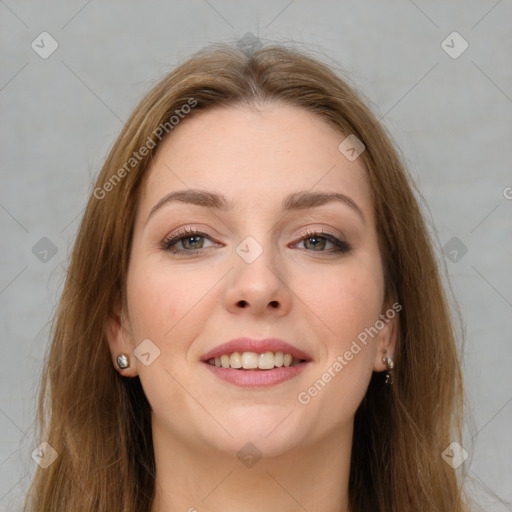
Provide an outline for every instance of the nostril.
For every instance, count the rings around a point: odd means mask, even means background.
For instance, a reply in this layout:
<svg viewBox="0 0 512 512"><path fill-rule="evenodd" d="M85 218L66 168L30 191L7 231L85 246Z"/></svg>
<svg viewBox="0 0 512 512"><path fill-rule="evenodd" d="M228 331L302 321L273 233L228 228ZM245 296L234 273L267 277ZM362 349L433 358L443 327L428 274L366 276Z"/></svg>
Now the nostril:
<svg viewBox="0 0 512 512"><path fill-rule="evenodd" d="M247 301L243 300L240 300L238 303L239 306L244 308L248 305ZM272 301L269 303L271 307L276 308L280 307L279 306L279 302L277 301Z"/></svg>

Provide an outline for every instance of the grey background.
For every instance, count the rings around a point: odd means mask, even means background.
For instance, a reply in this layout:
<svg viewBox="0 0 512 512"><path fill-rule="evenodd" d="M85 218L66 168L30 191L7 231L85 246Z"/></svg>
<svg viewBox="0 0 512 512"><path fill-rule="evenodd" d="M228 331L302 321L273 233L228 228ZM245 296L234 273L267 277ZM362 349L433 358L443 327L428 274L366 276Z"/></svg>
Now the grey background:
<svg viewBox="0 0 512 512"><path fill-rule="evenodd" d="M145 92L179 62L209 42L237 40L249 32L276 42L299 41L327 62L344 67L394 137L422 193L438 246L463 315L465 336L464 371L472 412L464 446L471 455L464 465L472 479L470 490L489 512L512 511L512 440L510 433L512 414L512 346L512 278L510 273L512 236L512 175L512 61L511 0L453 1L284 1L233 2L223 0L159 1L141 2L87 1L47 2L0 0L0 45L3 59L0 71L1 145L0 219L2 234L0 289L1 332L0 381L0 510L16 510L36 466L33 461L35 400L44 353L48 345L49 321L59 298L71 245L93 180L124 121ZM42 59L30 46L42 31L48 31L60 46L48 59ZM467 50L454 60L440 44L455 30L470 44ZM456 51L460 42L447 40Z"/></svg>

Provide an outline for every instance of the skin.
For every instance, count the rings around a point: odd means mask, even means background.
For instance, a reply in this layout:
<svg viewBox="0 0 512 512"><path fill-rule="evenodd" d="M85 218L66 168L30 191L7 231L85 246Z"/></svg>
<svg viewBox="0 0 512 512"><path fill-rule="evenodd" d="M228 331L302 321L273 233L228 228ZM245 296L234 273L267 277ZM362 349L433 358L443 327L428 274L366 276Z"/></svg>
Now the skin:
<svg viewBox="0 0 512 512"><path fill-rule="evenodd" d="M152 512L205 510L212 511L256 510L348 512L348 479L354 415L366 391L372 372L384 371L383 351L392 356L397 332L392 319L362 349L306 406L296 396L307 389L350 348L352 341L392 306L384 301L384 280L367 173L360 158L350 162L337 148L345 136L317 116L298 107L275 103L256 107L218 108L197 114L178 125L160 147L142 187L137 213L127 283L127 309L116 304L108 333L113 363L120 353L128 353L131 367L119 372L126 377L139 376L152 410L152 425L157 475L156 492ZM299 376L272 387L247 389L219 380L199 361L201 356L216 346L239 336L281 338L310 354L313 360ZM280 203L287 194L298 191L337 192L350 196L363 212L364 220L348 205L337 202L283 214ZM223 194L235 207L226 211L178 202L164 205L147 218L153 206L170 191L201 189ZM161 248L161 242L180 227L193 226L210 237L178 241L174 247L186 251L199 250L199 254L176 254ZM352 246L348 253L333 253L333 244L322 239L315 244L309 233L325 228ZM149 366L142 364L132 353L143 339L150 339L161 353ZM261 255L249 264L234 250L249 235L264 249ZM253 467L245 467L236 454L250 441L263 456Z"/></svg>

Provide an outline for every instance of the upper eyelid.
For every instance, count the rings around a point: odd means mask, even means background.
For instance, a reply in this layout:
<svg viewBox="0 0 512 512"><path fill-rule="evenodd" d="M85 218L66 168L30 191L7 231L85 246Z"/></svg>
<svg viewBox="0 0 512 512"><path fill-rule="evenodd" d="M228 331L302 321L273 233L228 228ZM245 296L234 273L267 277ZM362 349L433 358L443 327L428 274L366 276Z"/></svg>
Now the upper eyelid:
<svg viewBox="0 0 512 512"><path fill-rule="evenodd" d="M179 228L173 232L165 236L163 240L168 240L179 237L179 238L184 237L190 236L199 235L203 237L211 239L215 239L216 237L204 231L199 228L193 227L187 227L183 228ZM299 235L301 238L309 236L318 235L331 235L342 240L346 238L343 233L338 234L335 230L331 230L327 228L309 228L304 232Z"/></svg>
<svg viewBox="0 0 512 512"><path fill-rule="evenodd" d="M332 227L327 225L322 225L326 223L310 221L311 224L320 224L315 226L308 226L300 228L294 228L290 231L299 232L306 230L300 234L304 236L310 233L318 233L324 231L341 239L346 239L345 233L339 228ZM212 229L208 227L202 227L202 223L200 222L197 224L193 223L189 225L184 225L177 228L167 235L166 238L177 236L182 232L186 234L189 232L194 232L215 238L223 238L223 235L218 235L207 233Z"/></svg>
<svg viewBox="0 0 512 512"><path fill-rule="evenodd" d="M342 232L336 233L336 230L331 229L327 228L308 228L305 232L300 235L302 237L317 235L331 235L341 240L345 240L345 238L346 238Z"/></svg>

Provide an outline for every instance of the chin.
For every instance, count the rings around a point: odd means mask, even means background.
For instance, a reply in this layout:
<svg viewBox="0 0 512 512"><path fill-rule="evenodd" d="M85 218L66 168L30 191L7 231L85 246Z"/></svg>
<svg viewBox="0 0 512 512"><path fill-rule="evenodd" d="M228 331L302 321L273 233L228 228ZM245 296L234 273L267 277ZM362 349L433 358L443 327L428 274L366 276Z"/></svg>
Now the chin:
<svg viewBox="0 0 512 512"><path fill-rule="evenodd" d="M303 439L305 431L304 418L300 418L296 411L292 407L287 408L280 406L254 406L248 407L243 407L231 412L226 412L216 418L222 418L221 422L223 426L233 437L225 433L219 434L219 429L210 429L204 433L210 446L215 447L220 451L226 451L230 453L237 453L249 444L255 446L266 458L278 456L300 445ZM252 450L248 446L246 450Z"/></svg>

